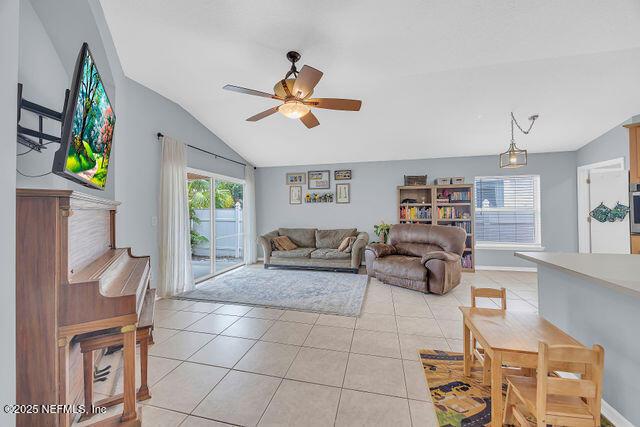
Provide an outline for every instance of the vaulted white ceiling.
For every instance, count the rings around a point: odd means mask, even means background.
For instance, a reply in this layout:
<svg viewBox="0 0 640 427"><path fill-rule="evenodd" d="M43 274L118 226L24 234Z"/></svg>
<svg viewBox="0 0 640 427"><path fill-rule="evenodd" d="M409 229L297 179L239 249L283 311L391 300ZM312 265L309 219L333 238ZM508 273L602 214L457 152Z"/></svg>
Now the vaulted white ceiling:
<svg viewBox="0 0 640 427"><path fill-rule="evenodd" d="M509 113L512 109L523 123L532 112L541 114L530 136L516 136L517 144L534 152L574 150L640 111L640 0L459 0L374 0L290 0L268 1L209 0L101 0L104 12L126 75L181 105L250 162L263 166L496 154L506 149L509 139ZM244 119L275 105L273 100L223 91L222 85L233 84L269 92L290 67L284 55L291 49L303 54L299 65L308 64L325 72L313 96L363 99L361 112L315 111L321 125L309 131L300 122L277 114L252 124Z"/></svg>

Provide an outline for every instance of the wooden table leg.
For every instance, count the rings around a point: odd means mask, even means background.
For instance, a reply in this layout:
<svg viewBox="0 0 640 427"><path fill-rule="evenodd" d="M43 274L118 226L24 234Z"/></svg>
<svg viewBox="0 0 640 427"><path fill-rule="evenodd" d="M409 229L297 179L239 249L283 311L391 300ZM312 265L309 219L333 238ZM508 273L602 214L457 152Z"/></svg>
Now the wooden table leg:
<svg viewBox="0 0 640 427"><path fill-rule="evenodd" d="M490 385L491 383L490 373L491 371L491 359L489 355L485 352L484 356L483 367L483 372L482 381L483 385Z"/></svg>
<svg viewBox="0 0 640 427"><path fill-rule="evenodd" d="M140 354L141 384L137 394L138 400L146 400L151 397L149 392L148 383L148 348L150 336L148 331L142 333L143 335L140 341Z"/></svg>
<svg viewBox="0 0 640 427"><path fill-rule="evenodd" d="M463 359L463 371L465 376L470 376L471 370L471 356L470 352L472 351L470 342L471 338L471 334L470 330L465 321L463 323L463 336L464 340L463 345L464 349L463 354L464 354Z"/></svg>
<svg viewBox="0 0 640 427"><path fill-rule="evenodd" d="M502 371L501 367L502 363L502 356L500 352L494 351L491 357L491 414L492 420L491 425L494 427L498 427L502 426L502 420L503 416L502 411L503 402L502 395Z"/></svg>
<svg viewBox="0 0 640 427"><path fill-rule="evenodd" d="M124 405L123 412L121 418L122 422L133 420L137 418L136 407L136 397L135 368L136 362L135 358L136 340L136 325L130 325L122 328L123 338L123 357L124 371L123 375L124 379L123 383Z"/></svg>

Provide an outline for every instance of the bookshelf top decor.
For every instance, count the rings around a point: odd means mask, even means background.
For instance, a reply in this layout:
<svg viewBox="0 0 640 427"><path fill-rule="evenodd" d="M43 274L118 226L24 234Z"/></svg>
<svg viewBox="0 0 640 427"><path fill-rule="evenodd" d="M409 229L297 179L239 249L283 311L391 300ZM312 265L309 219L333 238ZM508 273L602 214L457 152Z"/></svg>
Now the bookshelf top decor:
<svg viewBox="0 0 640 427"><path fill-rule="evenodd" d="M405 175L404 178L404 185L410 187L422 186L427 185L427 175L417 175L413 176L409 175Z"/></svg>

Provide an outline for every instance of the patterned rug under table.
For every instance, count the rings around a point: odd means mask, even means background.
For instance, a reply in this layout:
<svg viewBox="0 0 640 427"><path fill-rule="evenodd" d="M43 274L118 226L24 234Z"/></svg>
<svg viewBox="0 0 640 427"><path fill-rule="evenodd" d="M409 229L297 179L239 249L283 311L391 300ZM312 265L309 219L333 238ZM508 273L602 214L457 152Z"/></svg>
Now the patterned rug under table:
<svg viewBox="0 0 640 427"><path fill-rule="evenodd" d="M471 377L464 377L463 372L463 354L437 350L420 350L420 357L424 370L427 382L440 426L482 426L489 425L491 421L491 408L490 387L482 385L482 370L480 366L473 366Z"/></svg>
<svg viewBox="0 0 640 427"><path fill-rule="evenodd" d="M368 281L368 276L360 274L317 271L265 269L250 267L243 267L199 284L196 289L181 294L176 298L227 303L235 303L278 308L302 310L349 316L359 316Z"/></svg>
<svg viewBox="0 0 640 427"><path fill-rule="evenodd" d="M488 426L491 422L491 387L482 384L482 367L476 363L472 368L470 377L465 377L463 373L463 354L438 350L425 349L418 352L423 366L426 379L440 427L465 427ZM614 426L611 422L602 416L601 426ZM507 384L503 383L503 400L506 394Z"/></svg>

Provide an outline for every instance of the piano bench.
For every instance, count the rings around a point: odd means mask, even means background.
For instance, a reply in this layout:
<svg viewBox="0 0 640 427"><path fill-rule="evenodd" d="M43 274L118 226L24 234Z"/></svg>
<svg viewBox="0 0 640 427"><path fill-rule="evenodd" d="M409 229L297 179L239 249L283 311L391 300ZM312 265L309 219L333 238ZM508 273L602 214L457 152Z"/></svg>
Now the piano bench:
<svg viewBox="0 0 640 427"><path fill-rule="evenodd" d="M83 356L84 398L84 402L87 412L79 419L83 421L92 417L94 404L93 401L94 351L103 349L114 346L121 346L124 342L124 335L118 329L104 330L100 334L93 333L76 336L75 339L80 345L80 350ZM136 328L136 343L140 345L140 361L141 383L136 393L136 400L141 401L146 400L151 398L148 385L148 347L152 340L152 334L153 324L146 324ZM117 405L124 402L124 394L122 393L101 400L95 403L95 406L102 407L108 407Z"/></svg>

